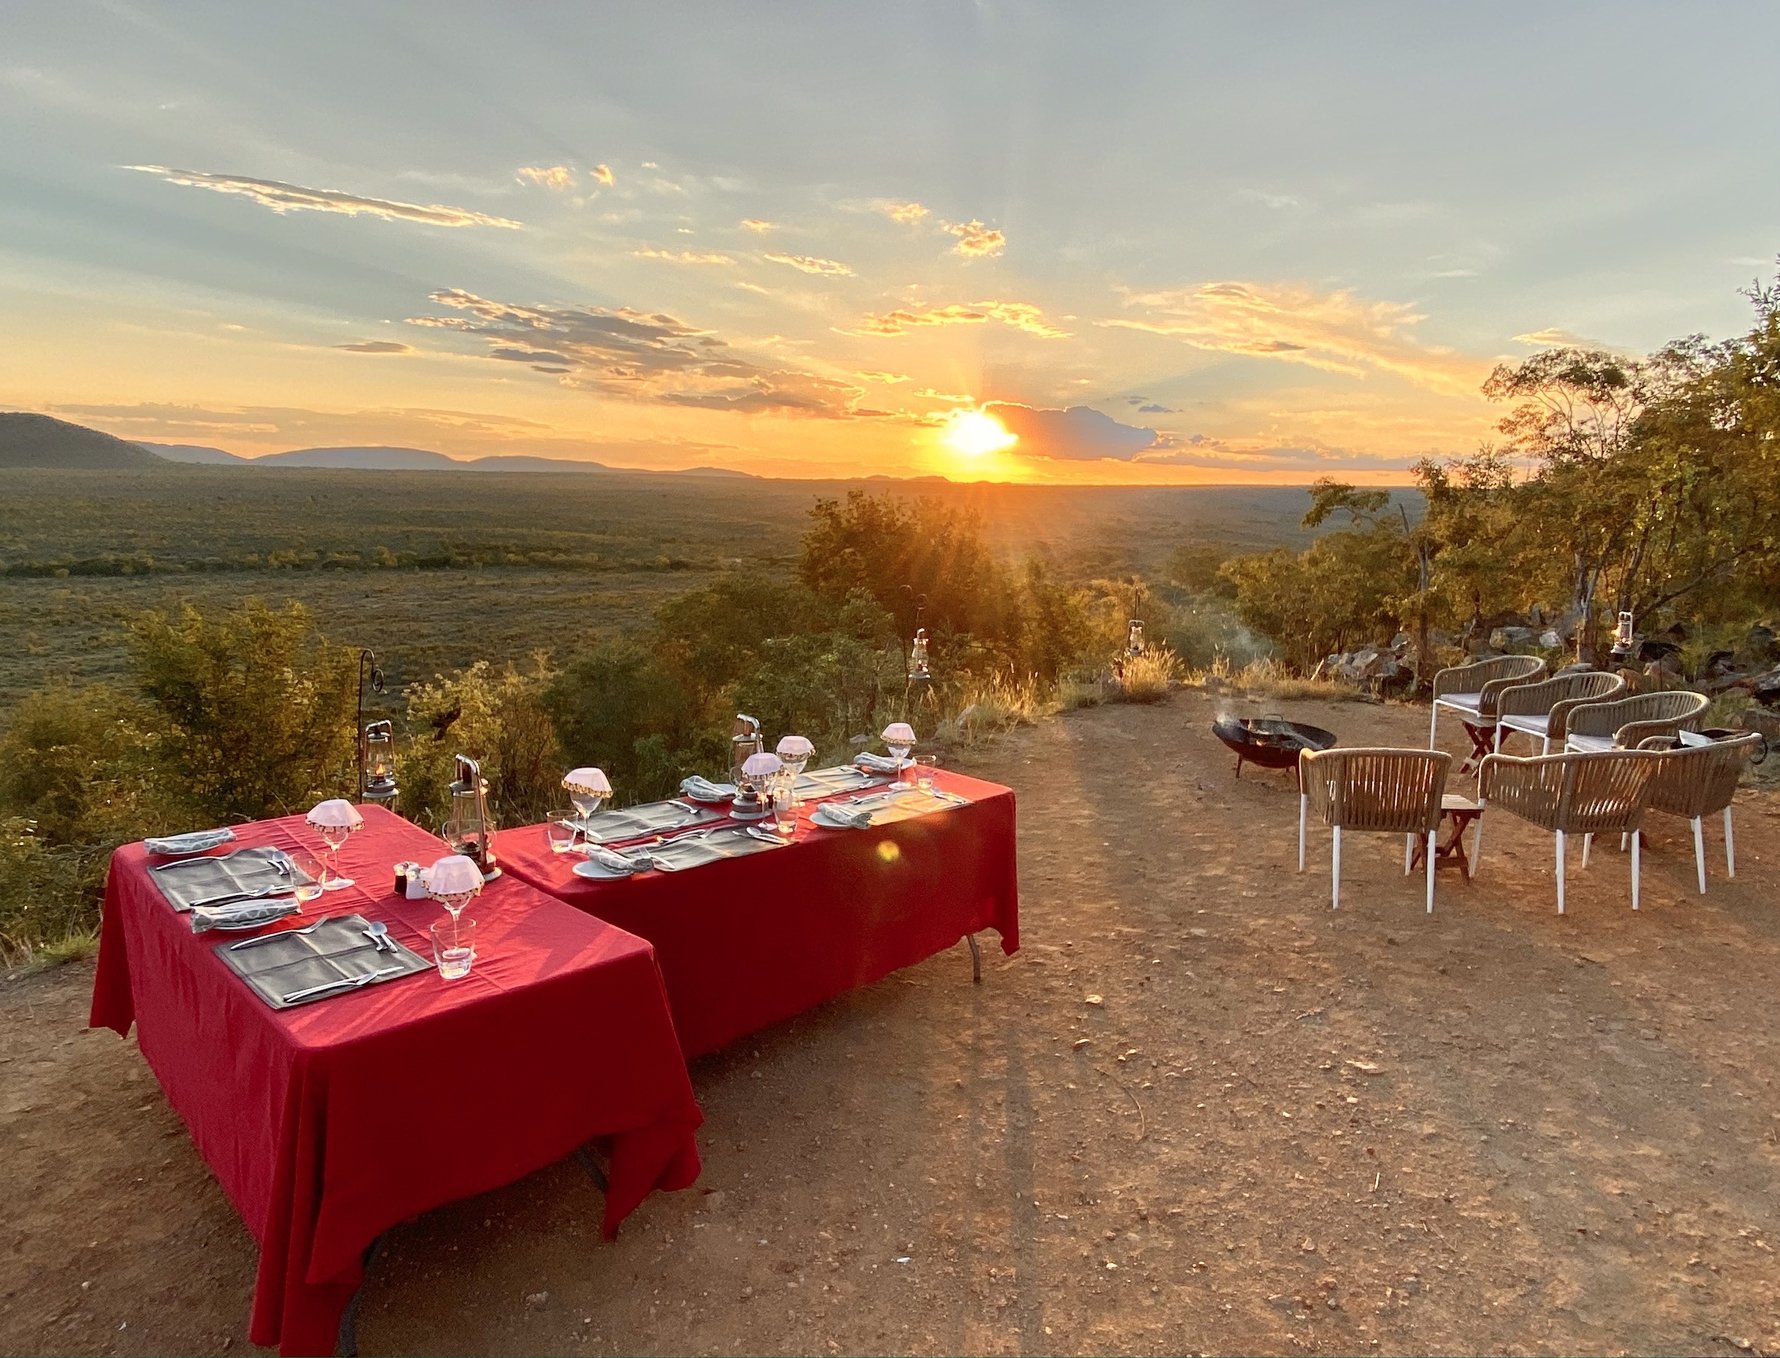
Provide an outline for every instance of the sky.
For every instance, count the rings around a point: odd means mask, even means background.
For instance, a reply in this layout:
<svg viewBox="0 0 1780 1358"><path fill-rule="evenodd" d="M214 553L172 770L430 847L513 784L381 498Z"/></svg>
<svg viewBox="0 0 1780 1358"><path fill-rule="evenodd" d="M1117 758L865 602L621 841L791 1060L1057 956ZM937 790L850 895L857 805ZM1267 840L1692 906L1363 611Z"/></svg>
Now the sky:
<svg viewBox="0 0 1780 1358"><path fill-rule="evenodd" d="M1780 51L1780 7L1772 4L545 4L225 4L7 0L0 57L0 408L40 410L133 439L210 445L249 455L303 446L389 444L470 456L512 452L662 469L711 464L775 476L928 475L1073 483L1396 481L1417 458L1473 453L1501 415L1478 391L1491 368L1564 342L1646 352L1687 333L1738 334L1751 320L1742 289L1773 275L1780 246L1780 89L1760 55Z"/></svg>

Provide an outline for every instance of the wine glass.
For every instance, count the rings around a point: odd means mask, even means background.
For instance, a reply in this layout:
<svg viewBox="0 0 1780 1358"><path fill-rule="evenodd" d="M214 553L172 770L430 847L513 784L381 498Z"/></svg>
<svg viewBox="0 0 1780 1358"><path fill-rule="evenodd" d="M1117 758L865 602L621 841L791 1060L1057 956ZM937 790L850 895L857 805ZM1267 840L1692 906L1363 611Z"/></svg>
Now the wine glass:
<svg viewBox="0 0 1780 1358"><path fill-rule="evenodd" d="M904 722L898 722L887 726L881 734L891 755L898 761L897 781L903 781L904 771L908 765L909 755L916 742L915 733L910 725Z"/></svg>
<svg viewBox="0 0 1780 1358"><path fill-rule="evenodd" d="M801 805L802 800L796 785L814 751L813 743L806 737L795 735L787 735L778 742L776 749L788 776L786 790L792 808Z"/></svg>
<svg viewBox="0 0 1780 1358"><path fill-rule="evenodd" d="M354 886L356 880L340 876L339 863L339 853L350 835L358 826L351 824L327 824L319 827L321 836L328 849L328 867L323 890L336 890Z"/></svg>
<svg viewBox="0 0 1780 1358"><path fill-rule="evenodd" d="M463 855L449 855L438 860L423 873L423 881L428 895L445 907L452 917L454 929L464 909L481 892L483 881L481 870L473 860Z"/></svg>
<svg viewBox="0 0 1780 1358"><path fill-rule="evenodd" d="M591 844L591 819L612 793L610 782L602 770L592 767L574 769L564 776L561 784L580 816L581 831Z"/></svg>

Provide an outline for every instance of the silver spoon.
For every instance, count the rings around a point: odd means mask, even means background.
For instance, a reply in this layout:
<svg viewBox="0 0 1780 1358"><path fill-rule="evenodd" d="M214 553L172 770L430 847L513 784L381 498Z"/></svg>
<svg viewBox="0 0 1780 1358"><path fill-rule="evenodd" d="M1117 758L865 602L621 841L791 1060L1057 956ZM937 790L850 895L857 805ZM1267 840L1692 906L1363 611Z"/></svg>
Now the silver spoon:
<svg viewBox="0 0 1780 1358"><path fill-rule="evenodd" d="M375 946L381 951L387 946L389 951L394 952L398 950L396 942L389 934L388 925L384 922L379 920L371 922L365 932L370 936Z"/></svg>

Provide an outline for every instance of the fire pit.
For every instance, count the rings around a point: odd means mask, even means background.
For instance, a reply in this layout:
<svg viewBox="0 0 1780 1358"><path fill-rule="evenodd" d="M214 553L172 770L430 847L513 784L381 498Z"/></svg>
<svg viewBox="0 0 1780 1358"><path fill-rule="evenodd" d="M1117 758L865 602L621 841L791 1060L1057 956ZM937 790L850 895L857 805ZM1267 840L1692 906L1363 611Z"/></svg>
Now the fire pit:
<svg viewBox="0 0 1780 1358"><path fill-rule="evenodd" d="M1337 742L1336 736L1328 730L1310 725L1290 722L1274 715L1254 719L1220 718L1213 723L1214 734L1237 755L1236 776L1240 779L1243 763L1252 762L1266 768L1288 768L1296 765L1300 751L1307 749L1317 751L1333 747Z"/></svg>

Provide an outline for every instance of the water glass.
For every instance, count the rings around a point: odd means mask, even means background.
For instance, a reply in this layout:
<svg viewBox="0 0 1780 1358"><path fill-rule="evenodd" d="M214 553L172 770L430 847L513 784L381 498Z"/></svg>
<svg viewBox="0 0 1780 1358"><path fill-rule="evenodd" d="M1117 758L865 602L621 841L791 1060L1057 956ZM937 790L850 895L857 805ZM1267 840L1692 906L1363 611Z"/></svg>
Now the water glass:
<svg viewBox="0 0 1780 1358"><path fill-rule="evenodd" d="M791 780L786 780L775 793L773 801L773 828L779 836L786 838L794 837L797 825L796 805Z"/></svg>
<svg viewBox="0 0 1780 1358"><path fill-rule="evenodd" d="M934 785L934 777L938 761L935 755L918 755L913 761L917 787L924 791L931 791Z"/></svg>
<svg viewBox="0 0 1780 1358"><path fill-rule="evenodd" d="M291 868L292 893L301 904L318 898L323 892L323 867L314 855L306 850L298 849L287 852Z"/></svg>
<svg viewBox="0 0 1780 1358"><path fill-rule="evenodd" d="M457 918L448 918L433 922L430 929L435 961L442 978L446 980L459 979L469 974L475 957L474 946L476 921Z"/></svg>
<svg viewBox="0 0 1780 1358"><path fill-rule="evenodd" d="M574 848L580 833L576 817L578 813L571 808L550 811L546 825L546 831L550 850L556 854L568 853Z"/></svg>

